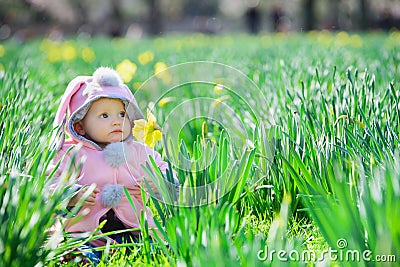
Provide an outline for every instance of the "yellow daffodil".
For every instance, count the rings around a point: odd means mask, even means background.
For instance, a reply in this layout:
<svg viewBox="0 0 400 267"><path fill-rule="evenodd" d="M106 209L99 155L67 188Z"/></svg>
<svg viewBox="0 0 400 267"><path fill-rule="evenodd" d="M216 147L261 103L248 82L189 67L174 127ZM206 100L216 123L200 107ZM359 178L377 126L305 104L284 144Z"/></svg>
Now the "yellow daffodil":
<svg viewBox="0 0 400 267"><path fill-rule="evenodd" d="M154 54L150 51L146 51L144 52L140 54L139 53L138 60L141 65L144 65L152 61L153 61L154 58Z"/></svg>
<svg viewBox="0 0 400 267"><path fill-rule="evenodd" d="M134 127L132 131L133 135L140 141L144 142L148 147L153 148L155 145L157 141L162 139L162 135L160 127L157 125L155 116L153 115L149 109L147 111L147 121L144 119L135 120L134 123Z"/></svg>
<svg viewBox="0 0 400 267"><path fill-rule="evenodd" d="M363 46L363 42L361 37L359 35L355 34L353 35L351 35L350 39L350 43L352 47L359 48L361 48Z"/></svg>
<svg viewBox="0 0 400 267"><path fill-rule="evenodd" d="M76 49L73 43L71 42L66 42L62 45L61 50L61 52L63 60L67 61L71 61L76 59L77 53Z"/></svg>
<svg viewBox="0 0 400 267"><path fill-rule="evenodd" d="M357 119L355 119L355 121L359 126L360 127L363 129L365 129L365 124Z"/></svg>
<svg viewBox="0 0 400 267"><path fill-rule="evenodd" d="M169 74L167 65L163 62L157 62L154 67L154 73L157 78L161 79L164 83L164 84L168 84L171 83L172 79L171 75Z"/></svg>
<svg viewBox="0 0 400 267"><path fill-rule="evenodd" d="M47 60L50 62L71 61L75 60L78 54L77 48L75 43L71 41L59 42L53 41L48 39L44 39L40 45L40 49L47 55Z"/></svg>
<svg viewBox="0 0 400 267"><path fill-rule="evenodd" d="M215 99L212 105L214 108L217 107L223 102L230 99L231 98L227 95L224 95L220 97Z"/></svg>
<svg viewBox="0 0 400 267"><path fill-rule="evenodd" d="M142 82L135 82L133 83L133 87L135 90L139 90L142 85Z"/></svg>
<svg viewBox="0 0 400 267"><path fill-rule="evenodd" d="M88 47L86 47L82 49L81 56L84 61L90 63L88 62L92 62L95 58L95 55L94 51L90 48Z"/></svg>
<svg viewBox="0 0 400 267"><path fill-rule="evenodd" d="M0 45L0 57L3 57L5 55L5 51L6 51L4 46L2 45Z"/></svg>
<svg viewBox="0 0 400 267"><path fill-rule="evenodd" d="M160 107L164 107L170 103L174 101L175 101L176 98L174 97L164 97L166 98L162 98L158 103L159 108Z"/></svg>
<svg viewBox="0 0 400 267"><path fill-rule="evenodd" d="M61 61L61 56L58 50L54 48L51 48L47 53L47 60L50 62L56 62Z"/></svg>
<svg viewBox="0 0 400 267"><path fill-rule="evenodd" d="M40 48L47 56L47 60L52 63L53 62L57 62L62 60L62 57L60 51L61 44L59 42L55 42L51 40L47 39L46 39L41 43Z"/></svg>
<svg viewBox="0 0 400 267"><path fill-rule="evenodd" d="M221 93L223 89L223 85L221 84L216 84L214 87L214 92L218 94L220 94Z"/></svg>
<svg viewBox="0 0 400 267"><path fill-rule="evenodd" d="M124 60L116 66L116 69L125 83L126 83L130 82L133 78L135 74L137 69L137 65L129 60L127 59Z"/></svg>
<svg viewBox="0 0 400 267"><path fill-rule="evenodd" d="M344 31L342 31L338 33L335 38L335 43L340 46L344 46L348 45L350 41L350 37L348 33Z"/></svg>
<svg viewBox="0 0 400 267"><path fill-rule="evenodd" d="M157 62L154 67L154 73L157 77L161 77L159 76L162 75L163 72L167 72L168 67L167 66L164 62Z"/></svg>

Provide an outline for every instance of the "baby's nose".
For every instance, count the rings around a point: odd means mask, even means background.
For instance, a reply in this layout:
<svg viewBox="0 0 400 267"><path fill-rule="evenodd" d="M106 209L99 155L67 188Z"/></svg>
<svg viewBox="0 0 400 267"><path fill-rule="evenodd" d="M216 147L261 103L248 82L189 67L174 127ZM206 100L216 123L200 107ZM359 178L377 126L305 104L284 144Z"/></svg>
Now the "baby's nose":
<svg viewBox="0 0 400 267"><path fill-rule="evenodd" d="M115 118L113 121L113 125L120 125L122 122L121 118Z"/></svg>

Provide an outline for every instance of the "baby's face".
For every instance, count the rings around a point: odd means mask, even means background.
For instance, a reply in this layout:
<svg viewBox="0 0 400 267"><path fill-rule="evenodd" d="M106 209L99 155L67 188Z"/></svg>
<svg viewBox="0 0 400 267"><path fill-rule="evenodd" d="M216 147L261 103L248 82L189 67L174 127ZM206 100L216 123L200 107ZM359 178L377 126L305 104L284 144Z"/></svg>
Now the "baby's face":
<svg viewBox="0 0 400 267"><path fill-rule="evenodd" d="M78 133L94 141L99 144L106 144L125 140L131 133L131 125L125 110L125 107L121 100L106 98L101 98L93 102L84 119L79 122L82 129Z"/></svg>

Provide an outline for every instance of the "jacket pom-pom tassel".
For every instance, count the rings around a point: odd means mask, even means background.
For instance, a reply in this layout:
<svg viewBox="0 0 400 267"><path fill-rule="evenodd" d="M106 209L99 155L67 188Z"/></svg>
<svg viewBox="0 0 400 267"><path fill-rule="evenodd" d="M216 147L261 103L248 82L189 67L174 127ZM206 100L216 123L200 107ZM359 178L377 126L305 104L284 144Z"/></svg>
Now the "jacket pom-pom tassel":
<svg viewBox="0 0 400 267"><path fill-rule="evenodd" d="M108 144L104 150L104 155L106 163L110 166L114 168L117 168L127 161L127 159L128 153L125 153L124 143L122 142L116 142L114 143Z"/></svg>
<svg viewBox="0 0 400 267"><path fill-rule="evenodd" d="M112 208L117 206L120 202L124 194L123 187L122 185L116 184L106 184L101 192L101 201L104 206Z"/></svg>

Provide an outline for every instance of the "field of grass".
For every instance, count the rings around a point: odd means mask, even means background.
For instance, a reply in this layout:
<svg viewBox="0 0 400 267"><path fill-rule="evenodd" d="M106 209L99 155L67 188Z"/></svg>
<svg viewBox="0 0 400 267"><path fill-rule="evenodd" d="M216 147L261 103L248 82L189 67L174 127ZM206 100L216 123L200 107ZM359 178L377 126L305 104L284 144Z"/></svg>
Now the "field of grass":
<svg viewBox="0 0 400 267"><path fill-rule="evenodd" d="M226 36L189 35L137 40L80 37L62 40L37 39L26 43L4 42L0 46L0 266L81 266L82 262L60 263L64 255L94 237L90 235L78 240L61 231L49 238L49 230L58 218L55 214L66 204L62 200L69 182L50 196L46 189L46 169L55 152L52 138L57 132L52 123L60 99L69 81L78 75L91 75L98 66L112 66L119 71L143 110L150 108L163 128L164 139L154 147L168 159L181 184L180 194L177 198L170 195L167 185L160 184L161 198L151 197L147 204L154 212L161 230L153 245L146 240L126 248L105 247L101 266L396 266L400 263L400 87L400 32L361 34L312 32L304 35ZM146 235L150 232L143 217L142 232ZM149 173L153 181L161 178L155 173ZM74 172L67 176L74 179Z"/></svg>

